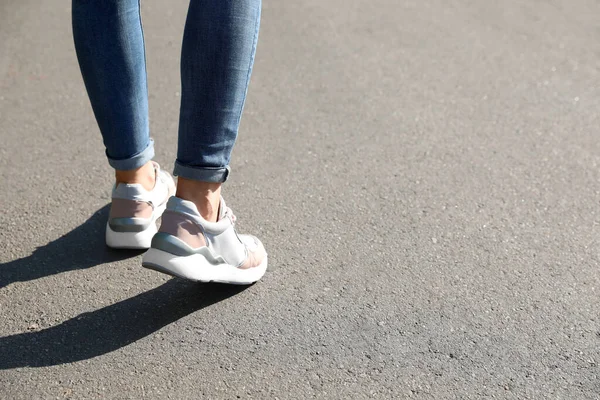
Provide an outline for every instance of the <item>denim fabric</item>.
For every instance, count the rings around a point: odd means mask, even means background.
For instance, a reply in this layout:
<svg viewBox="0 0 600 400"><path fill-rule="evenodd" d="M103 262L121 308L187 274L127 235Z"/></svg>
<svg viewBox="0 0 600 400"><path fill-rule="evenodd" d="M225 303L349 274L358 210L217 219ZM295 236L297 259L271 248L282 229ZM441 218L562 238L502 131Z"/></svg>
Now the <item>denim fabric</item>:
<svg viewBox="0 0 600 400"><path fill-rule="evenodd" d="M260 21L261 0L190 0L184 33L181 57L181 99L177 158L174 173L185 178L213 182L224 182L228 176L231 151L236 139L253 63ZM89 98L102 135L110 165L116 169L127 170L142 166L154 156L153 143L149 136L147 88L144 43L139 0L72 0L72 22L76 52Z"/></svg>

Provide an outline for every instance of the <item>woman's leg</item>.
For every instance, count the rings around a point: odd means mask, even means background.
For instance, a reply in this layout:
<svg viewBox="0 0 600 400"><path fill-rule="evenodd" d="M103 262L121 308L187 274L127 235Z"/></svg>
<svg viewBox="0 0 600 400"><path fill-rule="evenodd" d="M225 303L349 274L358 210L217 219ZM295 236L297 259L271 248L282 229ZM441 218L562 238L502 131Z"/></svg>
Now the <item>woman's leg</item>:
<svg viewBox="0 0 600 400"><path fill-rule="evenodd" d="M265 249L259 239L250 235L238 235L235 229L236 218L220 196L221 183L227 179L231 151L236 139L254 58L260 18L261 0L191 0L185 29L181 64L182 90L178 151L175 172L179 177L176 196L169 200L160 228L142 262L145 267L194 281L250 284L260 279L267 269L268 261Z"/></svg>
<svg viewBox="0 0 600 400"><path fill-rule="evenodd" d="M154 155L153 141L149 138L148 106L144 43L141 22L139 0L72 0L72 21L75 46L82 74L91 104L103 138L109 163L116 171L116 184L113 189L111 207L106 228L106 242L109 247L145 249L150 247L152 238L157 231L156 220L162 215L169 197L173 194L175 187L172 177L151 160Z"/></svg>
<svg viewBox="0 0 600 400"><path fill-rule="evenodd" d="M109 163L116 170L117 182L140 183L147 189L151 189L154 184L153 166L150 161L154 155L153 143L149 136L148 107L144 42L141 21L139 0L72 0L72 22L75 47L81 71L93 110L103 138Z"/></svg>
<svg viewBox="0 0 600 400"><path fill-rule="evenodd" d="M203 217L209 221L216 221L219 207L221 183L227 179L231 151L235 142L252 69L258 34L261 8L261 0L191 0L184 32L181 60L181 74L182 88L177 159L174 172L179 176L177 196L194 202Z"/></svg>

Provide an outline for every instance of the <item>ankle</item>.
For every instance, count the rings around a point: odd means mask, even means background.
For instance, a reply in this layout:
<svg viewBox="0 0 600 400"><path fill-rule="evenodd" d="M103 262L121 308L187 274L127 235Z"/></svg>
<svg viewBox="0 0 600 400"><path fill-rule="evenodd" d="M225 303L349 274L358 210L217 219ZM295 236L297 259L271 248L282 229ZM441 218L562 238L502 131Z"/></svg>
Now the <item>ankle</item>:
<svg viewBox="0 0 600 400"><path fill-rule="evenodd" d="M155 187L156 174L153 163L150 160L149 162L138 168L137 169L124 171L125 170L115 170L116 183L137 184L141 184L143 188L147 190L151 190Z"/></svg>
<svg viewBox="0 0 600 400"><path fill-rule="evenodd" d="M216 222L218 219L219 209L221 197L221 183L195 181L180 177L178 179L176 197L193 202L196 206L201 216L206 220L210 222Z"/></svg>

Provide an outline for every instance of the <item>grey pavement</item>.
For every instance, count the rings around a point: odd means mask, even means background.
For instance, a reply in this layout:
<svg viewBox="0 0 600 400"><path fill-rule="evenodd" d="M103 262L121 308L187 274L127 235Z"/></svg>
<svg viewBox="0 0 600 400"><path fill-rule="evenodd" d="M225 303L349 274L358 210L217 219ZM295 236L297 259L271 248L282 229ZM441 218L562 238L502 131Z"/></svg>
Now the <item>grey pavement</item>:
<svg viewBox="0 0 600 400"><path fill-rule="evenodd" d="M68 1L4 0L0 4L0 399L231 399L369 398L390 399L597 399L600 395L600 242L600 90L600 4L594 0L353 0L265 1L255 68L225 196L239 218L240 230L259 235L269 251L271 267L264 280L248 288L190 284L140 268L141 253L110 251L102 244L112 177L80 76L72 44ZM170 169L175 156L179 97L178 58L187 2L144 0L143 10L147 47L152 133L157 145L157 160Z"/></svg>

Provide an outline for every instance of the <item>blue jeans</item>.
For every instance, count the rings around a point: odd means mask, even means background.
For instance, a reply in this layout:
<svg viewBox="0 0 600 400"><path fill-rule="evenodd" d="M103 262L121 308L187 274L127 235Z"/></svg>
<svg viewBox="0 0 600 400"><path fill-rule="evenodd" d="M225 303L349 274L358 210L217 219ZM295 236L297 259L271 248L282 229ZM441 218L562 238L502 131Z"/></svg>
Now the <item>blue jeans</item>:
<svg viewBox="0 0 600 400"><path fill-rule="evenodd" d="M177 158L173 174L190 179L209 182L224 182L229 172L230 154L236 139L254 59L260 20L261 0L190 0L184 33L181 57L181 98ZM139 0L72 0L72 19L75 47L81 71L90 101L103 138L109 163L116 170L131 170L142 166L154 156L153 142L149 135L147 86L145 52Z"/></svg>

